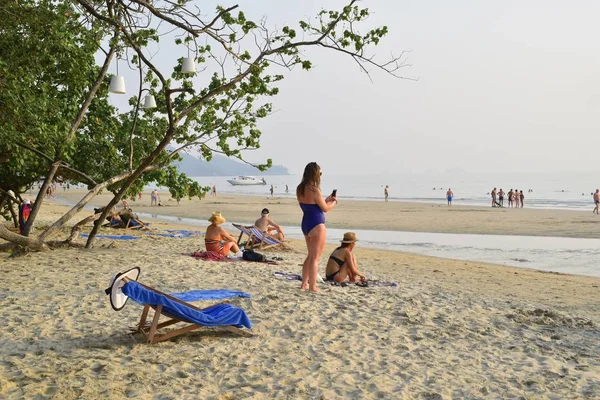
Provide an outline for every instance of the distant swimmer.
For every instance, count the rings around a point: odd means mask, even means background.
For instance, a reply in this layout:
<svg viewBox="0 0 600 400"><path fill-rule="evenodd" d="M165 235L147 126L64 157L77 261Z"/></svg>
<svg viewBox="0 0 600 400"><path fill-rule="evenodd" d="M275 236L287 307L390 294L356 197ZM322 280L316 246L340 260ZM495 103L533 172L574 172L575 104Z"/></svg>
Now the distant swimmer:
<svg viewBox="0 0 600 400"><path fill-rule="evenodd" d="M384 192L385 202L388 202L389 192L389 185L386 185L384 189Z"/></svg>
<svg viewBox="0 0 600 400"><path fill-rule="evenodd" d="M595 207L593 211L593 213L599 214L600 196L600 189L596 189L596 191L593 195L594 203L595 203Z"/></svg>
<svg viewBox="0 0 600 400"><path fill-rule="evenodd" d="M448 206L450 207L454 196L453 191L449 188L446 194L447 198Z"/></svg>

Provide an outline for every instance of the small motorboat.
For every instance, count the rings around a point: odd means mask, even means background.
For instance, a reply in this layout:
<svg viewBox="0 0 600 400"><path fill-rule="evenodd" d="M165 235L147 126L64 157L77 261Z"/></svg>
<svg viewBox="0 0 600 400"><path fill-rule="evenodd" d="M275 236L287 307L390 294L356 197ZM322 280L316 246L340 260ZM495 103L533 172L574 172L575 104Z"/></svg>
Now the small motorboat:
<svg viewBox="0 0 600 400"><path fill-rule="evenodd" d="M265 179L263 178L259 178L251 176L238 176L231 179L227 180L227 182L234 186L251 185L266 185L267 183Z"/></svg>

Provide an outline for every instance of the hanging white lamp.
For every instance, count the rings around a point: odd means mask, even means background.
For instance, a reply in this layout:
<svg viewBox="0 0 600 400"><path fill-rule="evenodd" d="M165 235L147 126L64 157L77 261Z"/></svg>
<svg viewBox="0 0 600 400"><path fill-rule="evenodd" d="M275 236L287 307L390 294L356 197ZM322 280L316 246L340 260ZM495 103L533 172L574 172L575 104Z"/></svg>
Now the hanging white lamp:
<svg viewBox="0 0 600 400"><path fill-rule="evenodd" d="M188 57L183 58L182 70L180 71L184 74L195 74L196 72L196 67L194 58L190 58L190 53L189 44L187 45L188 51Z"/></svg>
<svg viewBox="0 0 600 400"><path fill-rule="evenodd" d="M120 75L114 75L116 76L112 76L111 81L109 87L109 91L110 93L119 94L126 94L124 77Z"/></svg>
<svg viewBox="0 0 600 400"><path fill-rule="evenodd" d="M143 108L146 109L156 108L157 106L156 101L154 96L150 94L151 95L147 95L144 99L144 103Z"/></svg>
<svg viewBox="0 0 600 400"><path fill-rule="evenodd" d="M118 58L116 66L117 70L117 75L112 76L111 81L109 87L109 91L110 93L119 94L126 94L124 76L119 75L118 64Z"/></svg>
<svg viewBox="0 0 600 400"><path fill-rule="evenodd" d="M183 60L182 68L181 72L184 74L195 74L196 72L196 67L194 59L189 57L184 57Z"/></svg>

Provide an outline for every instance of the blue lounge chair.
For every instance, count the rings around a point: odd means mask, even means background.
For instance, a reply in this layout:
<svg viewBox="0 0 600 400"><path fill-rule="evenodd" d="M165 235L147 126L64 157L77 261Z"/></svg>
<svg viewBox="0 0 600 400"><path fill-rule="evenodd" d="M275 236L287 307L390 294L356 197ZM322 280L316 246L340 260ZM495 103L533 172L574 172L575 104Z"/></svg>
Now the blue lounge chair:
<svg viewBox="0 0 600 400"><path fill-rule="evenodd" d="M279 246L284 244L280 241L260 231L257 227L253 226L245 226L237 224L231 224L241 231L237 244L240 245L244 235L248 236L248 240L246 241L245 248L252 249L258 249L263 250L269 248Z"/></svg>
<svg viewBox="0 0 600 400"><path fill-rule="evenodd" d="M140 271L137 267L124 273L118 274L106 291L110 296L111 304L116 311L122 309L129 298L144 306L138 326L129 333L132 334L140 333L144 335L147 343L153 344L162 341L205 327L220 328L242 336L253 336L253 334L243 328L251 329L252 325L249 318L243 310L226 302L221 303L202 309L171 295L164 293L137 281ZM190 324L184 327L158 335L158 330L180 322ZM151 325L146 324L150 308L154 309L154 314ZM161 315L167 317L166 321L159 323Z"/></svg>

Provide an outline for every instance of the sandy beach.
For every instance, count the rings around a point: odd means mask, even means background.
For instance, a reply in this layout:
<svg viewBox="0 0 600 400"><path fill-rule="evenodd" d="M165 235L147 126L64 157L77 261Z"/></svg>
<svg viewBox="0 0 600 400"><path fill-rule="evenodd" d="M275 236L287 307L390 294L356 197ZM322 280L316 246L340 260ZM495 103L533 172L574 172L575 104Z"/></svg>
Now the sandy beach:
<svg viewBox="0 0 600 400"><path fill-rule="evenodd" d="M103 398L206 399L415 398L439 399L460 398L600 398L600 306L600 279L434 258L357 247L359 266L370 278L396 282L398 287L338 287L321 284L317 295L299 291L299 282L275 278L273 272L299 273L305 253L303 242L290 242L291 250L266 252L284 259L275 265L241 262L206 262L184 255L203 247L202 238L181 239L150 236L139 231L139 241L98 240L95 249L61 249L1 260L0 305L4 322L0 328L0 398L28 398L87 399ZM218 330L197 331L156 345L145 345L125 334L137 321L143 307L131 301L121 312L113 311L103 290L114 273L136 266L143 270L139 281L167 292L221 288L250 292L251 299L232 299L232 303L245 309L253 323L254 338L243 338ZM65 206L45 206L39 226L52 221ZM153 223L154 231L162 231L170 225ZM120 234L126 232L103 229L104 234ZM201 307L212 302L198 302Z"/></svg>
<svg viewBox="0 0 600 400"><path fill-rule="evenodd" d="M600 238L600 217L589 212L565 210L517 209L465 206L455 205L448 208L445 203L435 204L373 201L354 201L341 199L339 205L327 215L327 226L333 228L455 233L570 237L579 238ZM150 207L150 193L144 193L142 200L129 201L131 207L137 212L152 213L186 218L207 219L215 209L221 211L229 221L247 224L252 224L260 215L260 211L264 206L270 209L272 218L282 226L299 226L302 215L295 198L283 197L268 198L257 196L221 195L217 197L208 196L202 200L197 199L183 199L179 205L166 193L161 193L162 207ZM57 193L58 197L74 203L83 197L83 190L70 190ZM107 204L113 196L105 193L93 199L92 204L98 206Z"/></svg>

